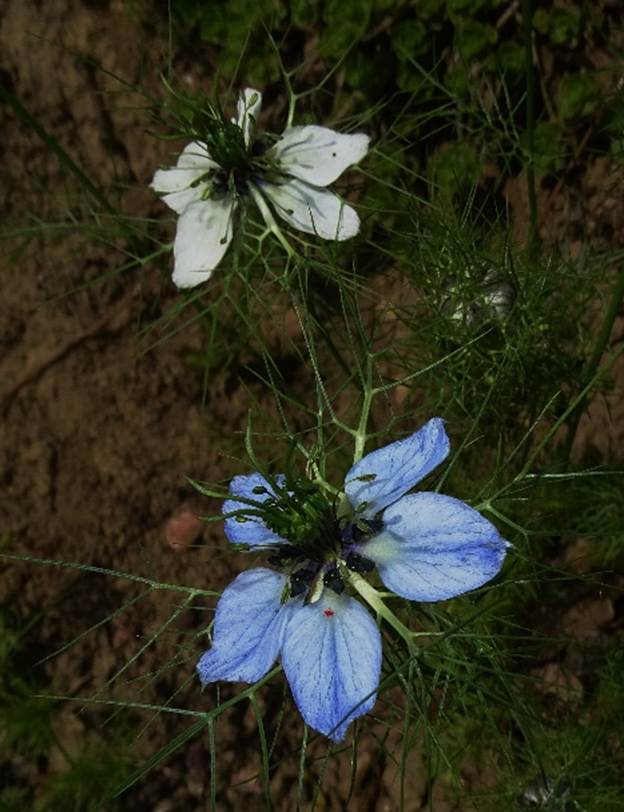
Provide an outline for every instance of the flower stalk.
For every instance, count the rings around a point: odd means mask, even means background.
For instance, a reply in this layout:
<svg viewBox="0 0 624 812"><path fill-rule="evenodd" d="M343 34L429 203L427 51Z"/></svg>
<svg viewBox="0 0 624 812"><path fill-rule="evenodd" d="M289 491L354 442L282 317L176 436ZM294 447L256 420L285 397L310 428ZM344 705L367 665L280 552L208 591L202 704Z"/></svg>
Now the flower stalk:
<svg viewBox="0 0 624 812"><path fill-rule="evenodd" d="M349 582L353 587L375 612L380 617L384 620L402 637L411 653L414 653L414 633L400 621L398 617L390 610L383 600L380 593L360 575L354 571L349 574Z"/></svg>

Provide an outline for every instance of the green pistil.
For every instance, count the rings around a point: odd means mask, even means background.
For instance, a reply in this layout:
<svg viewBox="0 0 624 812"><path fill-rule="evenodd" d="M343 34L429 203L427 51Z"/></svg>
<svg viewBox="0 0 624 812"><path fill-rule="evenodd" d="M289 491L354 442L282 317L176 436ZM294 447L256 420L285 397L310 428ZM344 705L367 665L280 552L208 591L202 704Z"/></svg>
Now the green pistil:
<svg viewBox="0 0 624 812"><path fill-rule="evenodd" d="M218 165L218 170L211 170L192 182L191 187L202 187L202 200L208 200L214 196L227 193L239 195L246 194L249 190L249 180L254 177L261 177L270 182L276 183L282 180L276 160L267 155L267 148L263 142L257 141L246 145L243 129L236 123L227 118L221 111L209 106L195 114L193 126L197 139L204 142L211 159Z"/></svg>
<svg viewBox="0 0 624 812"><path fill-rule="evenodd" d="M300 552L301 557L321 561L329 560L339 552L339 534L333 510L322 493L306 481L295 483L292 493L274 500L267 500L263 507L263 517L265 522L276 534L285 539Z"/></svg>
<svg viewBox="0 0 624 812"><path fill-rule="evenodd" d="M250 163L249 151L245 142L242 129L235 123L221 117L212 118L208 117L201 123L205 134L205 142L210 156L220 167L228 172L236 170L241 171L247 171Z"/></svg>

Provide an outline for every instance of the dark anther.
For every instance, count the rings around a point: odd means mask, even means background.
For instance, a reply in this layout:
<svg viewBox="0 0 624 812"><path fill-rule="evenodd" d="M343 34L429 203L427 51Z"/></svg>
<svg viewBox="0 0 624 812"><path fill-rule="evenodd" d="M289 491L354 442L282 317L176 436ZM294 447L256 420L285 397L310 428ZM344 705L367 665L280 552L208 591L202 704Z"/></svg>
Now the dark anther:
<svg viewBox="0 0 624 812"><path fill-rule="evenodd" d="M355 524L351 526L351 542L357 543L367 536L367 531L359 526Z"/></svg>
<svg viewBox="0 0 624 812"><path fill-rule="evenodd" d="M323 578L323 583L328 587L338 594L341 594L344 590L345 586L337 568L336 567L332 567L325 572Z"/></svg>
<svg viewBox="0 0 624 812"><path fill-rule="evenodd" d="M261 140L255 140L252 145L251 152L252 157L261 157L267 151L268 147L266 143Z"/></svg>
<svg viewBox="0 0 624 812"><path fill-rule="evenodd" d="M227 174L224 170L220 170L213 176L213 187L215 192L219 194L225 194L228 190L228 178Z"/></svg>
<svg viewBox="0 0 624 812"><path fill-rule="evenodd" d="M298 596L306 592L308 588L308 584L302 581L296 581L293 579L291 579L290 586L290 594L293 598Z"/></svg>
<svg viewBox="0 0 624 812"><path fill-rule="evenodd" d="M271 555L268 557L267 562L276 566L281 566L286 564L293 559L299 557L300 553L296 548L285 545L281 545L277 548L274 548Z"/></svg>
<svg viewBox="0 0 624 812"><path fill-rule="evenodd" d="M345 562L347 567L353 571L362 574L368 573L374 569L375 563L370 559L357 553L349 553Z"/></svg>
<svg viewBox="0 0 624 812"><path fill-rule="evenodd" d="M244 195L249 192L249 188L248 183L246 177L242 178L235 175L235 186L236 190L239 195Z"/></svg>
<svg viewBox="0 0 624 812"><path fill-rule="evenodd" d="M219 194L224 194L230 191L230 173L224 169L219 169L213 177L212 181L214 191ZM249 190L248 181L248 172L244 170L234 169L231 174L234 187L236 191L239 195L247 194Z"/></svg>
<svg viewBox="0 0 624 812"><path fill-rule="evenodd" d="M307 591L309 585L314 578L316 573L312 570L304 568L293 573L290 578L290 591L291 597L295 597Z"/></svg>
<svg viewBox="0 0 624 812"><path fill-rule="evenodd" d="M383 527L383 523L380 519L374 518L368 520L360 519L351 526L351 540L356 543L380 532Z"/></svg>
<svg viewBox="0 0 624 812"><path fill-rule="evenodd" d="M378 518L374 518L369 520L368 519L369 535L374 535L380 532L383 528L383 521Z"/></svg>
<svg viewBox="0 0 624 812"><path fill-rule="evenodd" d="M267 488L263 486L256 486L252 489L252 493L256 495L259 495L268 493Z"/></svg>

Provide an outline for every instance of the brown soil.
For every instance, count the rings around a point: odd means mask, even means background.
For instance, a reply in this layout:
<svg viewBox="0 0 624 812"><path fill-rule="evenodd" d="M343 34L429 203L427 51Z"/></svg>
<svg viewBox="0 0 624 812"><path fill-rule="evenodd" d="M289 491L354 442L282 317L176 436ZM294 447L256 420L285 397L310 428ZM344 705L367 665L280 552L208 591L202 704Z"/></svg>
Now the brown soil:
<svg viewBox="0 0 624 812"><path fill-rule="evenodd" d="M82 563L206 590L220 590L240 567L241 557L227 554L219 526L205 525L198 540L188 516L175 526L170 521L187 511L206 515L216 507L197 495L183 477L225 482L239 466L221 451L224 437L232 437L229 448L240 457L250 389L261 403L270 397L249 379L243 387L236 367L215 373L204 404L201 376L189 360L202 349L203 333L194 324L147 352L139 328L157 320L177 300L165 262L123 275L107 274L119 266L119 251L109 252L78 232L58 237L50 230L2 260L3 294L0 310L1 492L1 533L7 534L9 553ZM145 118L133 94L119 94L120 86L105 71L161 94L157 77L167 48L166 21L135 20L125 3L105 0L5 0L0 23L1 79L101 188L116 188L118 209L131 216L162 216L164 208L146 188L156 166L166 161L168 145L145 134ZM177 667L158 672L174 656L177 646L205 624L207 599L194 598L195 610L177 613L181 594L158 589L41 666L52 692L73 697L95 697L122 668L113 696L160 704L198 710L213 708L217 691L202 693L192 676L199 645L189 645ZM12 562L0 565L0 598L23 617L35 617L38 646L32 660L53 652L140 595L142 584L90 572ZM22 228L30 216L54 221L70 209L86 222L90 205L40 138L5 106L0 108L2 155L0 203L3 218ZM168 811L209 809L209 749L206 732L177 751L120 801L120 809ZM257 728L251 705L242 702L223 716L218 726L218 810L264 809L262 788L255 776L259 766ZM383 750L360 753L355 787L350 788L350 751L327 762L322 810L397 810L400 784L392 755L400 756L401 742L390 739ZM57 737L72 757L90 744L111 739L106 713L82 713L82 702L67 703L57 721ZM279 764L272 782L272 797L284 799L278 809L293 810L302 724L287 700ZM136 744L133 757L148 757L193 721L173 714L156 718ZM51 773L68 768L62 750L54 746L47 759L11 770L17 783L40 787ZM426 792L417 756L409 766L406 811L424 808ZM266 721L276 717L283 698L279 678L259 695ZM208 82L212 54L198 54L186 72L189 85ZM327 745L319 740L309 750L310 775L319 775ZM553 691L575 691L577 686L549 673ZM601 433L622 445L622 420L617 431L610 420ZM587 181L598 192L601 168L596 161ZM435 788L436 810L460 809L445 803ZM88 54L103 70L87 66L78 56ZM600 198L613 217L615 213L601 190ZM622 232L622 212L613 227ZM224 686L222 698L236 693ZM150 638L167 623L153 644Z"/></svg>
<svg viewBox="0 0 624 812"><path fill-rule="evenodd" d="M165 262L127 275L105 277L119 265L119 253L97 247L78 232L69 236L37 236L26 249L3 261L5 292L1 306L3 353L0 366L4 419L2 431L2 532L9 534L8 552L108 568L174 584L219 591L241 567L242 557L227 554L220 528L210 524L197 540L172 520L188 511L205 514L217 508L190 488L184 476L216 482L228 480L238 464L220 451L228 434L233 452L243 456L239 432L244 428L254 383L239 384L237 368L215 373L203 404L202 379L189 360L202 349L202 328L193 325L147 352L139 328L156 321L177 299ZM100 187L119 189L118 209L133 216L162 216L164 208L146 187L156 167L166 161L168 146L146 135L144 114L132 108L138 99L117 95L120 85L102 71L145 86L145 76L154 77L150 91L160 92L157 77L166 47L166 29L139 27L121 3L57 1L44 7L33 0L8 2L0 26L3 81ZM70 697L95 697L116 674L113 696L151 703L171 702L177 707L200 710L215 706L216 691L202 692L192 673L201 645L193 644L178 667L160 672L188 634L205 626L205 611L179 612L180 593L155 590L45 664L45 679L53 692ZM2 565L0 599L26 618L37 614L35 659L51 653L136 598L144 588L133 581L74 570L15 563ZM2 211L19 228L32 215L57 221L61 212L81 198L64 169L36 135L3 107ZM264 808L260 784L254 777L259 767L257 727L247 702L226 713L218 725L218 809ZM122 809L208 809L209 749L205 733L177 752L119 803ZM78 702L66 704L55 726L61 747L71 758L111 737L105 714L86 713ZM397 778L393 770L364 757L354 791L360 809L385 809ZM133 748L133 759L150 756L188 725L190 719L172 714L154 721ZM12 768L16 785L42 786L49 774L68 768L66 755L55 746L43 763ZM272 785L274 797L284 799L283 809L293 808L298 758L287 747ZM348 754L328 767L326 809L342 809L349 789ZM267 718L277 718L283 690L279 680L260 697ZM284 721L287 742L301 740L302 725L290 709ZM77 55L89 55L103 70L88 69ZM195 67L187 75L189 83L208 81ZM253 393L260 403L268 397L258 385ZM319 743L309 753L324 753L327 745ZM194 599L198 608L212 604L207 599ZM235 689L225 686L221 696L235 695ZM88 218L88 199L78 215ZM150 638L166 624L155 643Z"/></svg>

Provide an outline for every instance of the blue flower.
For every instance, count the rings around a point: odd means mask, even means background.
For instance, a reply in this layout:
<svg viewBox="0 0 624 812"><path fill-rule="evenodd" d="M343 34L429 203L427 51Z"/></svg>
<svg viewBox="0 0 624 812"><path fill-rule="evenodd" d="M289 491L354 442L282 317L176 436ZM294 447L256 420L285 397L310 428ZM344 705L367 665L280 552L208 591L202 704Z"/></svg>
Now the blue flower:
<svg viewBox="0 0 624 812"><path fill-rule="evenodd" d="M335 741L342 741L351 722L371 710L375 703L382 662L381 636L373 617L361 603L348 594L349 572L367 573L376 567L382 583L398 596L423 602L445 600L475 589L496 576L502 565L508 544L489 521L459 499L431 492L407 493L448 456L450 445L441 418L433 418L414 434L368 454L348 471L344 488L345 498L333 504L311 481L290 481L282 474L268 480L258 473L233 478L230 487L231 498L224 502L225 531L229 541L270 553L269 561L284 572L261 567L242 573L225 589L217 605L211 648L202 656L197 667L202 684L218 681L253 682L264 676L279 657L299 711L308 725Z"/></svg>

